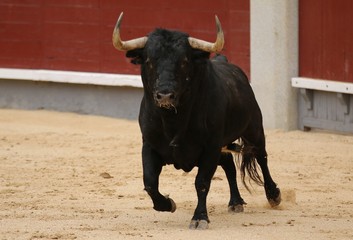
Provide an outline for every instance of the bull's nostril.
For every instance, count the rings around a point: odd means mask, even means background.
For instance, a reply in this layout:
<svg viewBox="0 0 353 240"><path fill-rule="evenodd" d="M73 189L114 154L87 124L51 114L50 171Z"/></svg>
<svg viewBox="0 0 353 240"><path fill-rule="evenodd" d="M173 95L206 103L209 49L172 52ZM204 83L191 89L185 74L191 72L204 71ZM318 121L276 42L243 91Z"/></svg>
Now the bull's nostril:
<svg viewBox="0 0 353 240"><path fill-rule="evenodd" d="M156 99L159 100L173 100L175 97L174 93L157 93L156 95Z"/></svg>

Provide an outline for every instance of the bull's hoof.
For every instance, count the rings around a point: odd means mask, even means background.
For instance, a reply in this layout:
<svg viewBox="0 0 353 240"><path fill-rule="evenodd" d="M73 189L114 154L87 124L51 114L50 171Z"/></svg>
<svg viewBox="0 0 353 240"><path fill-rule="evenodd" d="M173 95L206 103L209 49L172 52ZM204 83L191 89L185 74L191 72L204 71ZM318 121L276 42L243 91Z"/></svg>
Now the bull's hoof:
<svg viewBox="0 0 353 240"><path fill-rule="evenodd" d="M244 212L244 206L241 204L235 204L237 205L232 205L228 206L228 212L231 213L239 213Z"/></svg>
<svg viewBox="0 0 353 240"><path fill-rule="evenodd" d="M165 198L161 198L159 202L154 202L153 210L154 208L157 211L167 212L171 212L171 213L175 212L177 207L176 206L175 202L170 198L169 199L168 195L166 196L163 197Z"/></svg>
<svg viewBox="0 0 353 240"><path fill-rule="evenodd" d="M191 220L189 227L189 229L194 230L204 230L208 229L208 221L206 220Z"/></svg>
<svg viewBox="0 0 353 240"><path fill-rule="evenodd" d="M170 198L167 199L169 199L171 204L171 208L170 212L172 213L175 212L177 207L176 206L175 202Z"/></svg>
<svg viewBox="0 0 353 240"><path fill-rule="evenodd" d="M165 200L169 200L170 206L168 210L166 210L170 212L173 213L175 212L177 207L176 208L176 203L172 200L174 199L169 198L169 195L167 195L163 196L167 199Z"/></svg>
<svg viewBox="0 0 353 240"><path fill-rule="evenodd" d="M228 205L228 212L231 213L237 213L244 212L244 205L247 205L247 203L240 197L241 198L231 199Z"/></svg>
<svg viewBox="0 0 353 240"><path fill-rule="evenodd" d="M269 203L271 207L275 207L279 205L281 202L281 193L279 188L276 188L275 191L270 194L267 194L267 198Z"/></svg>

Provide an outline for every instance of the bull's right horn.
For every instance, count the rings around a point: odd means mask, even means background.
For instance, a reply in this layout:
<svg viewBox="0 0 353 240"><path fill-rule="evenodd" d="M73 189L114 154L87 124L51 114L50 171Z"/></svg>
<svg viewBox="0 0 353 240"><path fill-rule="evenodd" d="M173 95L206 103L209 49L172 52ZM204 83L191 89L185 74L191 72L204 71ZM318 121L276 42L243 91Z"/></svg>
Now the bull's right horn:
<svg viewBox="0 0 353 240"><path fill-rule="evenodd" d="M217 37L215 42L213 43L191 37L188 38L189 43L193 48L198 49L209 52L219 52L223 49L224 43L224 34L219 20L217 16L218 15L215 16L217 31Z"/></svg>
<svg viewBox="0 0 353 240"><path fill-rule="evenodd" d="M143 37L134 39L127 41L122 41L120 37L120 25L122 20L123 14L123 12L122 11L118 19L115 27L113 32L112 41L115 48L121 51L127 51L144 47L148 39L148 37Z"/></svg>

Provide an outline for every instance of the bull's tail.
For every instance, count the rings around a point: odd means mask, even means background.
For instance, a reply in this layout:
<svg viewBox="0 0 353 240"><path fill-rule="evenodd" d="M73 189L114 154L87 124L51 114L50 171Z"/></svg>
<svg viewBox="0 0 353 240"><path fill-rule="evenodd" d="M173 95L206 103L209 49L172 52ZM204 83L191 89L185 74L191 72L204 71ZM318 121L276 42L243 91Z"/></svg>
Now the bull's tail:
<svg viewBox="0 0 353 240"><path fill-rule="evenodd" d="M241 178L244 185L249 192L251 192L249 187L245 179L247 173L250 179L249 180L249 184L251 179L252 180L257 184L261 186L265 185L264 184L261 176L259 175L258 170L258 164L256 160L256 152L257 152L255 147L247 144L244 144L242 148L241 155L242 153L242 160L240 166Z"/></svg>
<svg viewBox="0 0 353 240"><path fill-rule="evenodd" d="M252 180L257 184L261 186L265 185L264 184L261 176L259 175L258 170L258 164L256 158L256 152L257 152L255 147L249 144L245 144L240 138L237 143L233 142L234 143L229 144L222 149L222 152L230 152L239 156L236 160L237 167L241 167L240 168L241 177L243 184L248 191L251 192L251 191L246 181L246 173L249 177L249 181L248 181L251 185L251 180Z"/></svg>
<svg viewBox="0 0 353 240"><path fill-rule="evenodd" d="M251 180L252 180L257 184L261 186L265 185L264 184L263 180L259 173L258 172L258 164L256 158L256 153L258 152L255 147L249 144L245 144L240 138L238 143L234 143L229 144L222 149L222 152L230 152L239 156L236 160L237 167L240 167L241 179L243 183L243 184L248 191L251 192L246 180L246 175L250 176L248 181L251 186Z"/></svg>

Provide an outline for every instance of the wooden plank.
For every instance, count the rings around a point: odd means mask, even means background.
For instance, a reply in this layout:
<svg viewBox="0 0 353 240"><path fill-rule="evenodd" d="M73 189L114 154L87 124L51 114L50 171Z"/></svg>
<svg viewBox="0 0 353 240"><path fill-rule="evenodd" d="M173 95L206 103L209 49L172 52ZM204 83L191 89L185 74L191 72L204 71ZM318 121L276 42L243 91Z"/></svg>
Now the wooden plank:
<svg viewBox="0 0 353 240"><path fill-rule="evenodd" d="M353 133L353 95L346 95L342 96L344 99L344 104L341 103L340 97L336 93L319 91L314 90L313 95L313 109L307 109L303 98L299 98L299 109L300 117L299 121L301 129L310 128L317 128L336 131L349 133Z"/></svg>
<svg viewBox="0 0 353 240"><path fill-rule="evenodd" d="M299 77L294 77L296 78L292 78L292 86L298 88L310 89L323 91L332 92L344 93L349 94L353 94L353 84L349 82L344 82L332 81L320 79L316 79Z"/></svg>

